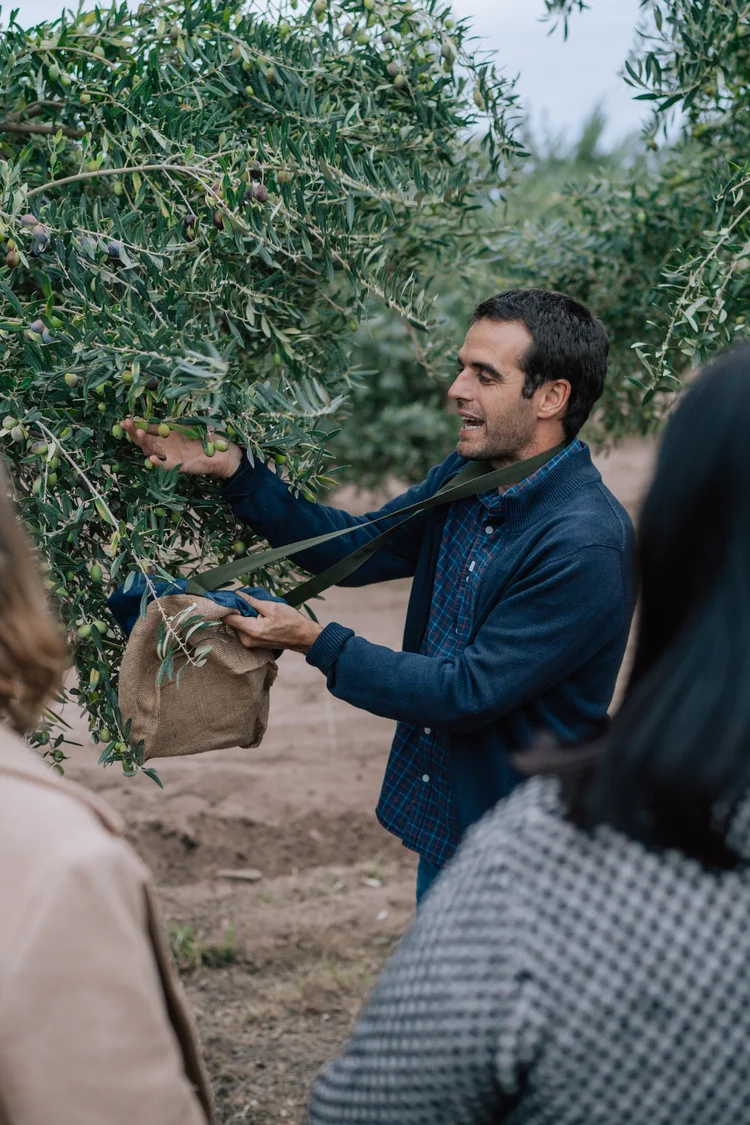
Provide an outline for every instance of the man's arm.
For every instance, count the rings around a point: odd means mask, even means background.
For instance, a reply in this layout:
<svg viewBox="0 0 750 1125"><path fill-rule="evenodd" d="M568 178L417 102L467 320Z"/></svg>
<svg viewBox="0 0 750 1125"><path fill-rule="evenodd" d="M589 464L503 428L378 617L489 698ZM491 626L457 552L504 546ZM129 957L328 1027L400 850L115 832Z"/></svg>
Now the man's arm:
<svg viewBox="0 0 750 1125"><path fill-rule="evenodd" d="M223 482L222 497L230 503L237 519L246 524L275 547L349 527L353 529L351 534L295 556L295 561L314 574L319 573L367 542L389 526L388 520L374 527L368 526L373 519L393 513L396 518L399 510L429 497L438 489L441 477L440 466L433 469L425 481L390 501L380 509L360 516L294 496L287 485L265 465L259 462L252 465L236 444L208 459L199 440L188 439L174 430L167 438L159 438L156 425L146 430L136 428L131 420L121 423L155 464L168 469L176 467L191 475L209 475ZM413 575L426 517L420 513L394 533L382 548L341 585L355 586Z"/></svg>
<svg viewBox="0 0 750 1125"><path fill-rule="evenodd" d="M620 634L624 648L630 613L630 595L623 576L620 552L611 547L593 546L578 549L567 557L551 556L544 566L535 568L492 611L472 643L456 658L429 657L407 652L396 652L369 642L336 623L326 626L309 650L307 660L326 674L330 692L353 705L381 716L419 726L429 726L452 731L477 731L500 717L540 697L585 664Z"/></svg>
<svg viewBox="0 0 750 1125"><path fill-rule="evenodd" d="M245 457L236 475L223 486L222 495L230 504L238 520L251 526L254 532L264 538L275 547L349 527L355 529L352 533L295 556L295 561L314 574L321 572L392 525L389 520L370 527L372 519L392 514L397 524L399 510L428 498L438 489L439 467L433 469L425 481L412 487L377 510L358 516L333 507L307 501L301 496L295 497L287 484L265 465L258 463L252 466ZM427 516L420 512L403 527L395 531L377 553L341 584L347 586L359 586L413 575Z"/></svg>

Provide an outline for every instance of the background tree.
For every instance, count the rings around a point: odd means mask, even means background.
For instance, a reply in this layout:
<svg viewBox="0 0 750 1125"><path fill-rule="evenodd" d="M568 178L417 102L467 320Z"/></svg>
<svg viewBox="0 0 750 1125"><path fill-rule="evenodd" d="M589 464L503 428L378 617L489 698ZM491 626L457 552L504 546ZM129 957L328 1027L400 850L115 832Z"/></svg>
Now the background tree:
<svg viewBox="0 0 750 1125"><path fill-rule="evenodd" d="M685 373L721 348L746 336L750 277L750 208L748 204L750 133L750 5L744 0L643 0L637 47L624 68L624 79L653 112L641 138L634 138L608 153L601 146L601 125L594 116L575 146L525 137L530 156L502 199L491 189L481 204L483 260L463 277L436 274L437 323L420 346L431 359L432 377L423 371L404 333L391 321L388 335L400 339L399 361L395 369L373 339L363 341L362 365L383 370L389 390L400 393L399 419L409 440L408 474L422 476L432 452L420 434L443 439L447 451L452 434L444 415L445 382L433 374L448 371L475 294L512 284L537 285L564 290L591 305L605 322L611 341L610 376L604 396L585 433L597 445L656 431ZM343 452L356 474L368 476L368 465L399 464L393 433L382 438L383 459L372 449L376 418L384 411L394 412L377 380L367 380L355 397L355 414L347 429ZM548 13L564 34L575 35L575 15L598 0L547 0ZM360 426L364 441L355 441Z"/></svg>
<svg viewBox="0 0 750 1125"><path fill-rule="evenodd" d="M4 240L0 262L0 439L16 480L21 511L44 557L51 594L74 646L79 686L71 691L88 709L92 737L102 743L102 762L120 761L128 774L144 766L116 707L117 673L123 641L110 626L105 597L135 568L150 578L245 552L240 532L204 485L146 466L117 423L127 414L199 434L209 454L232 437L275 466L312 500L321 485L325 435L350 386L350 336L375 299L419 333L431 316L422 280L434 260L463 253L475 195L514 158L512 90L467 46L465 32L435 0L418 10L407 0L316 0L309 9L277 15L244 10L239 0L190 0L92 11L26 31L12 18L0 41L0 234ZM33 740L59 761L64 757L62 730L53 714ZM481 115L481 141L465 142ZM265 577L284 583L284 570Z"/></svg>
<svg viewBox="0 0 750 1125"><path fill-rule="evenodd" d="M653 117L646 129L645 142L654 156L646 175L638 178L626 189L604 176L573 197L573 213L558 242L557 277L582 294L589 293L603 313L615 343L615 365L639 394L624 401L619 419L614 403L606 418L610 430L647 429L657 424L685 372L728 344L746 336L749 292L747 271L750 266L750 210L746 196L750 180L749 148L750 6L745 0L641 0L642 23L636 51L626 64L625 80L634 88L634 95L653 106ZM571 31L569 16L588 5L579 0L547 0L547 10ZM579 253L578 239L587 249Z"/></svg>
<svg viewBox="0 0 750 1125"><path fill-rule="evenodd" d="M450 409L445 394L455 372L455 357L462 342L472 308L483 297L512 285L547 285L585 292L597 310L606 293L593 290L598 262L586 260L593 233L587 231L582 246L578 196L604 175L620 191L629 190L646 172L646 149L638 138L629 137L609 148L603 140L607 120L595 109L572 140L562 135L537 135L522 127L518 134L526 156L516 164L509 182L492 184L480 198L470 245L460 243L467 253L448 263L435 262L429 284L435 295L433 324L418 336L394 311L379 308L357 331L353 356L358 368L346 420L331 445L346 479L375 487L389 474L411 482L423 479L429 469L456 445L455 411ZM598 422L588 426L588 435L601 443L622 429L632 429L633 422L622 409L625 399L638 411L639 391L615 377L606 413L608 430ZM631 373L638 363L628 350L632 335L626 344L627 373ZM565 278L570 252L574 262L573 277Z"/></svg>

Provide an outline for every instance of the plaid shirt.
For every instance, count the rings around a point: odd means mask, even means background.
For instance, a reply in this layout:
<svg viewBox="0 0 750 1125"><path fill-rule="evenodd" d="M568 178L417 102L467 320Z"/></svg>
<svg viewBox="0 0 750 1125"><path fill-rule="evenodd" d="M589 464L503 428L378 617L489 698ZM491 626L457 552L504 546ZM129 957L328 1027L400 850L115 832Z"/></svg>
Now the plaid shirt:
<svg viewBox="0 0 750 1125"><path fill-rule="evenodd" d="M507 533L502 523L506 497L531 488L565 459L582 449L577 438L531 476L501 493L495 490L452 504L445 523L436 570L430 616L419 653L429 657L457 658L468 645L472 632L477 593L482 576L503 546ZM398 724L376 813L384 828L401 838L405 846L439 866L444 865L457 848L458 839L448 767L449 732Z"/></svg>

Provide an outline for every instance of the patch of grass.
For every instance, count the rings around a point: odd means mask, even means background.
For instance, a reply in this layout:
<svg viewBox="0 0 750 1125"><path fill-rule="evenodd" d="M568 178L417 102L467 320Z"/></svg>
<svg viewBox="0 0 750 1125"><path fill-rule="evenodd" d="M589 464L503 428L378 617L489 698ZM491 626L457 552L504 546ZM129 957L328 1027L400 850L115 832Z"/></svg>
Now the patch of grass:
<svg viewBox="0 0 750 1125"><path fill-rule="evenodd" d="M201 941L194 927L177 925L172 928L170 935L171 948L178 971L182 973L190 973L201 967L214 968L221 968L234 962L236 958L236 952L234 944L234 928L230 923L225 930L224 941L220 944Z"/></svg>

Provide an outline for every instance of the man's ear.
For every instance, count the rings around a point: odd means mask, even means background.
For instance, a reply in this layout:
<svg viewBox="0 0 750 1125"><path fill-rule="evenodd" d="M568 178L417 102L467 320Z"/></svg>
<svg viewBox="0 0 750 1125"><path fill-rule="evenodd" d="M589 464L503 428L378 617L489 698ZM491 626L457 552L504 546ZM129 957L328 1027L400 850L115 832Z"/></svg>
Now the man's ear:
<svg viewBox="0 0 750 1125"><path fill-rule="evenodd" d="M541 420L552 420L559 419L564 415L571 393L571 384L566 380L556 380L544 384L539 388L537 404L537 417Z"/></svg>

